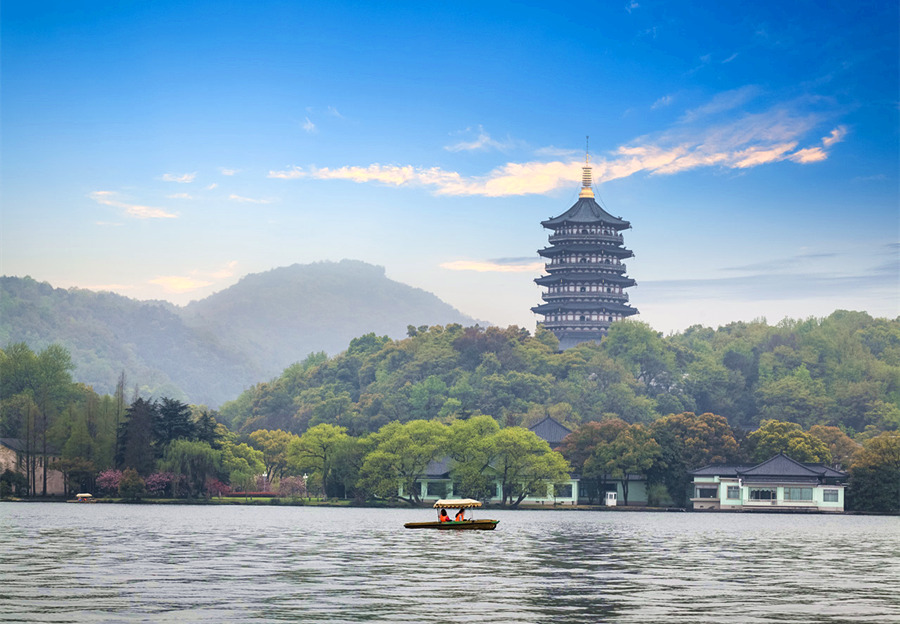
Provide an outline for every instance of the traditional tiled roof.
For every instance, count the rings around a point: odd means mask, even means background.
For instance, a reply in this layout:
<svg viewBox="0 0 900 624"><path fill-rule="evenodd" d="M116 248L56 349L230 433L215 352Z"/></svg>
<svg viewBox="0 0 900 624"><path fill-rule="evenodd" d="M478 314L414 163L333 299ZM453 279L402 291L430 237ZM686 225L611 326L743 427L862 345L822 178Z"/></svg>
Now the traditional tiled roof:
<svg viewBox="0 0 900 624"><path fill-rule="evenodd" d="M425 476L428 478L445 478L449 477L450 467L452 461L450 457L444 457L443 459L430 461L426 467Z"/></svg>
<svg viewBox="0 0 900 624"><path fill-rule="evenodd" d="M572 431L551 417L547 415L544 419L528 428L539 437L548 442L551 448L555 448L560 445L562 440Z"/></svg>
<svg viewBox="0 0 900 624"><path fill-rule="evenodd" d="M591 224L600 223L611 225L618 229L625 229L630 227L630 222L614 217L608 213L592 198L581 198L568 210L559 216L542 222L543 227L552 228L567 223Z"/></svg>
<svg viewBox="0 0 900 624"><path fill-rule="evenodd" d="M801 463L781 453L761 463L753 466L715 464L706 466L688 473L694 476L705 476L738 477L759 480L786 479L790 478L803 479L836 478L845 478L847 474L818 463Z"/></svg>

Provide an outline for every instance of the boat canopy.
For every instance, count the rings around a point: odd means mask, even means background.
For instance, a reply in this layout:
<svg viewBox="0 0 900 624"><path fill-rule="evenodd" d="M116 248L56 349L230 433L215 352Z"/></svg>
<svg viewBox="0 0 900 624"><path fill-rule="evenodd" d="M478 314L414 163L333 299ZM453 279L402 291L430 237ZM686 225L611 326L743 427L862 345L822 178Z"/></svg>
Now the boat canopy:
<svg viewBox="0 0 900 624"><path fill-rule="evenodd" d="M433 508L437 509L446 508L471 508L480 507L483 505L480 501L473 499L441 499L434 503Z"/></svg>
<svg viewBox="0 0 900 624"><path fill-rule="evenodd" d="M92 498L92 494L88 493L79 493L75 495L77 499Z"/></svg>

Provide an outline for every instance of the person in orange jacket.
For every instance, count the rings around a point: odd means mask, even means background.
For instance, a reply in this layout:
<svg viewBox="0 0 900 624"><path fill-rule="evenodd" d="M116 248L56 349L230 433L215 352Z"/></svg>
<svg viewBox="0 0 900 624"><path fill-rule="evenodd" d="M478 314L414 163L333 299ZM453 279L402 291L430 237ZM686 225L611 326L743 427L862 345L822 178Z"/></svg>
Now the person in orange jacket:
<svg viewBox="0 0 900 624"><path fill-rule="evenodd" d="M462 509L459 509L455 517L455 521L460 522L458 521L463 521L465 520L465 516L464 509L460 508Z"/></svg>
<svg viewBox="0 0 900 624"><path fill-rule="evenodd" d="M442 509L439 516L439 521L443 523L449 521L450 519L445 509Z"/></svg>

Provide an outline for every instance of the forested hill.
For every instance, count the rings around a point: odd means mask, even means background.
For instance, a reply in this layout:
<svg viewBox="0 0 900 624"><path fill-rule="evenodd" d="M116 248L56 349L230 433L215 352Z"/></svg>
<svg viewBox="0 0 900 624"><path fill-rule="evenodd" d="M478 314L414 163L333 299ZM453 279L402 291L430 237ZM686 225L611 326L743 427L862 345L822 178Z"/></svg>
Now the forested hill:
<svg viewBox="0 0 900 624"><path fill-rule="evenodd" d="M354 261L293 266L244 277L237 285L183 308L164 302L139 301L115 294L77 289L62 289L28 278L0 277L0 348L21 341L36 351L58 342L72 354L74 378L101 393L113 393L121 371L125 372L129 389L136 384L144 395L165 396L216 407L257 382L277 376L284 368L317 352L337 353L347 348L351 338L373 332L399 338L406 335L407 325L474 322L428 292L387 279L382 268Z"/></svg>
<svg viewBox="0 0 900 624"><path fill-rule="evenodd" d="M225 341L252 357L266 379L276 376L287 366L314 352L338 353L345 350L352 339L370 332L400 338L406 335L408 326L460 323L472 325L475 321L428 292L388 279L383 268L358 261L343 260L285 267L246 276L233 286L204 299L190 304L184 310L184 317L191 325L208 329Z"/></svg>
<svg viewBox="0 0 900 624"><path fill-rule="evenodd" d="M825 319L786 320L773 327L763 322L736 322L715 330L698 326L665 338L645 324L631 321L615 322L601 345L585 344L558 354L556 337L540 328L535 336L519 328L436 326L399 341L370 334L351 341L349 349L335 358L313 357L289 368L277 379L256 386L222 407L221 416L231 426L246 433L258 429L282 429L298 434L319 423L346 426L355 436L377 430L387 422L437 418L447 422L484 412L506 425L529 425L549 415L573 428L584 423L616 417L631 423L648 423L663 415L682 412L711 413L726 417L730 425L745 430L755 429L766 419L794 422L806 428L817 424L842 427L848 432L895 430L900 426L900 319L875 319L862 312L837 311Z"/></svg>

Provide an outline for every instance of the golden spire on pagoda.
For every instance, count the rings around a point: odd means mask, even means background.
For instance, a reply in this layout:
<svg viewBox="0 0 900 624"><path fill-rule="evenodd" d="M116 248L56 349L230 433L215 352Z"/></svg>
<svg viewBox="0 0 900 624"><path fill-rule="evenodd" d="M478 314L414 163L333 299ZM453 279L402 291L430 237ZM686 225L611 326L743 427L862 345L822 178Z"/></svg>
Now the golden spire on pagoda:
<svg viewBox="0 0 900 624"><path fill-rule="evenodd" d="M589 137L586 137L586 149L585 164L582 168L582 187L579 194L579 198L594 198L594 193L592 189L592 170L589 159L589 150L588 146Z"/></svg>

